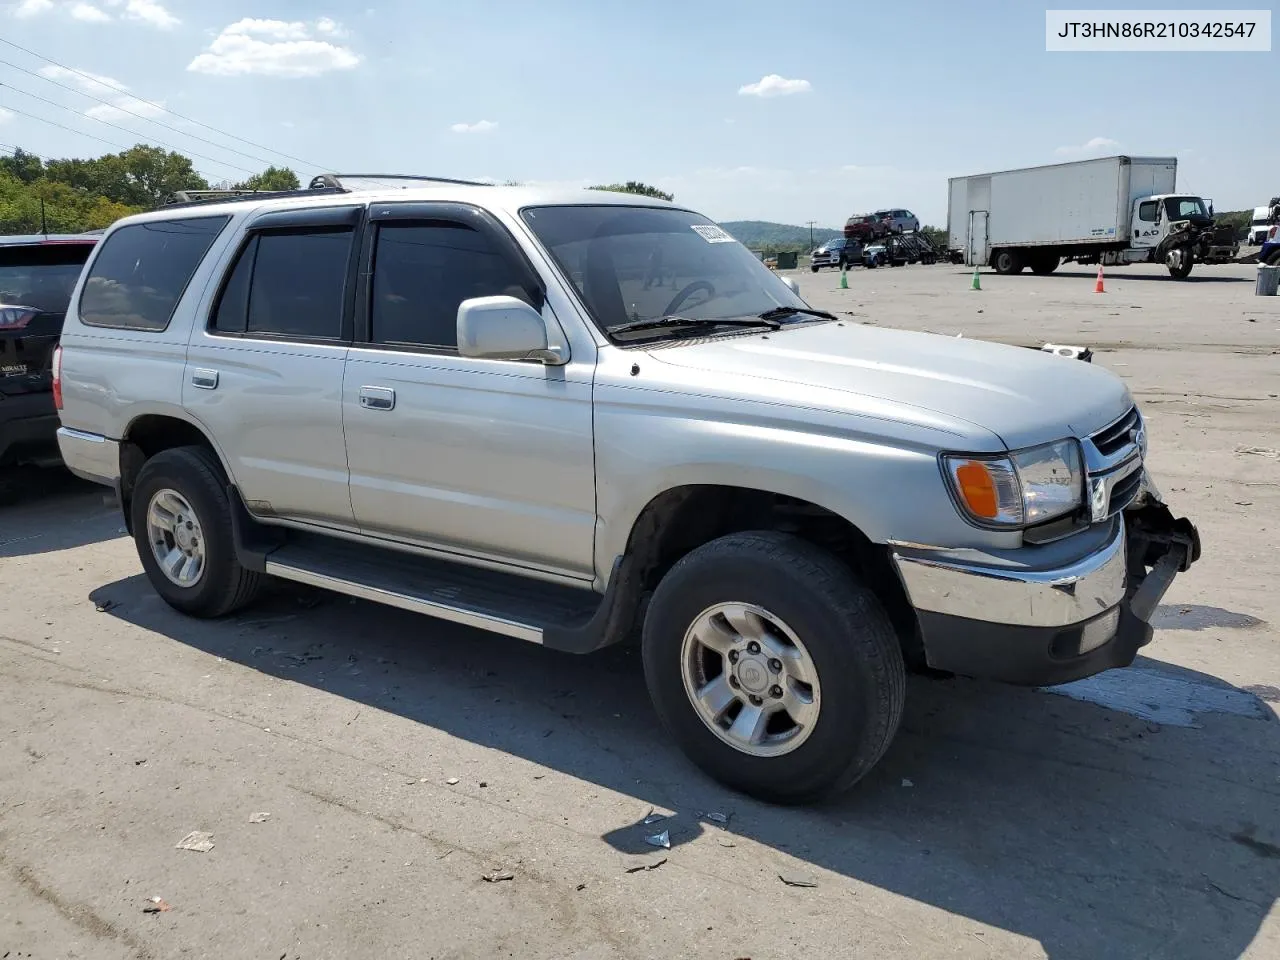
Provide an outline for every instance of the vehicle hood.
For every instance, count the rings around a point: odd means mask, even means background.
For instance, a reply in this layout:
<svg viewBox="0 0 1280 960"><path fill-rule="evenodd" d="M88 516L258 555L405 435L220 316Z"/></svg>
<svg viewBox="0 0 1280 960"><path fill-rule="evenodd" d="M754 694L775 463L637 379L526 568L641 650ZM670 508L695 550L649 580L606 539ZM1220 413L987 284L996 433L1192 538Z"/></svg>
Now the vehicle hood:
<svg viewBox="0 0 1280 960"><path fill-rule="evenodd" d="M799 407L831 407L832 390L847 397L840 409L859 410L868 405L901 404L904 420L913 419L911 408L966 422L997 435L1011 450L1068 436L1086 437L1122 416L1132 403L1127 386L1115 375L1092 364L1026 348L919 332L886 329L851 323L822 323L785 329L773 333L672 345L652 352L653 359L702 373L699 379L714 387L721 376L724 392L750 399L750 382L769 382L771 394L784 384L787 398Z"/></svg>

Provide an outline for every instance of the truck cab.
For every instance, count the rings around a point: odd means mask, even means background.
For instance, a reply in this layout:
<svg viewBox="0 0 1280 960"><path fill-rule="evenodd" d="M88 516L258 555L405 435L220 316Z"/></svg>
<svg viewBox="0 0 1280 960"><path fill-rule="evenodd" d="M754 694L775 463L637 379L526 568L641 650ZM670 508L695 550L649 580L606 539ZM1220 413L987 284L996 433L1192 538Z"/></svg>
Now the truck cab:
<svg viewBox="0 0 1280 960"><path fill-rule="evenodd" d="M1253 210L1248 232L1247 241L1250 246L1262 245L1268 238L1269 232L1272 225L1271 212L1269 206L1257 206Z"/></svg>
<svg viewBox="0 0 1280 960"><path fill-rule="evenodd" d="M1122 262L1163 262L1173 277L1181 279L1189 275L1193 262L1216 263L1230 262L1238 253L1239 245L1234 236L1234 230L1227 225L1215 226L1212 202L1193 195L1177 194L1161 194L1137 198L1133 204L1131 217L1130 247L1122 252Z"/></svg>

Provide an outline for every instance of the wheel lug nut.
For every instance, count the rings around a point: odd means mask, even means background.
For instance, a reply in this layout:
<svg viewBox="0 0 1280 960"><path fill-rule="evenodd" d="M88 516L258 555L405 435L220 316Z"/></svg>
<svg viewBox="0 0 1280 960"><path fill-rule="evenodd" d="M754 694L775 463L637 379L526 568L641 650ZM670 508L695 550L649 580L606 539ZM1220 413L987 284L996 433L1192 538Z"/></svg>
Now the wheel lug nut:
<svg viewBox="0 0 1280 960"><path fill-rule="evenodd" d="M782 688L777 685L773 685L770 690L770 694L773 698L777 699L782 697L783 693Z"/></svg>
<svg viewBox="0 0 1280 960"><path fill-rule="evenodd" d="M729 676L729 682L730 686L736 689L740 687L740 681L734 676Z"/></svg>
<svg viewBox="0 0 1280 960"><path fill-rule="evenodd" d="M771 659L769 662L769 666L772 671L779 674L782 670L782 664L780 660L776 659Z"/></svg>
<svg viewBox="0 0 1280 960"><path fill-rule="evenodd" d="M735 650L731 650L728 655L729 661L732 663L737 663L739 659L739 653Z"/></svg>
<svg viewBox="0 0 1280 960"><path fill-rule="evenodd" d="M760 652L760 648L759 644L754 641L748 644L748 649L749 653L753 654L757 654Z"/></svg>
<svg viewBox="0 0 1280 960"><path fill-rule="evenodd" d="M760 706L763 702L761 698L755 695L751 695L749 698L751 703L756 706Z"/></svg>

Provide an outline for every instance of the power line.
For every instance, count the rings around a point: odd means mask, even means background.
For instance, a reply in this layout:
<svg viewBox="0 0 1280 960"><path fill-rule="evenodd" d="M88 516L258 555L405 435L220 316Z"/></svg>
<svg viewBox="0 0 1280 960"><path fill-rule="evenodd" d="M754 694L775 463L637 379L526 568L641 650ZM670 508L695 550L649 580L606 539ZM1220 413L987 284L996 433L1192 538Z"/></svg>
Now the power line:
<svg viewBox="0 0 1280 960"><path fill-rule="evenodd" d="M273 166L274 162L266 158L241 151L186 131L158 120L130 110L118 104L101 98L72 86L42 75L38 71L34 71L0 58L0 65L6 66L68 91L95 101L112 109L144 121L155 124L182 136L197 140L224 151L233 153L246 158ZM147 102L129 93L121 93L142 104Z"/></svg>
<svg viewBox="0 0 1280 960"><path fill-rule="evenodd" d="M220 166L253 175L256 171L228 162L190 151L186 151L172 144L141 134L119 125L103 119L80 113L74 109L54 101L15 87L11 84L0 82L0 86L63 110L67 111L124 132L134 136L150 140L156 144L173 150L185 152L190 155L216 164Z"/></svg>
<svg viewBox="0 0 1280 960"><path fill-rule="evenodd" d="M133 97L139 101L162 111L172 116L218 134L249 145L269 153L279 156L315 169L326 169L325 165L314 163L265 146L259 143L219 129L172 110L161 104L139 97L116 85L70 67L0 36L0 42L11 47L113 91Z"/></svg>

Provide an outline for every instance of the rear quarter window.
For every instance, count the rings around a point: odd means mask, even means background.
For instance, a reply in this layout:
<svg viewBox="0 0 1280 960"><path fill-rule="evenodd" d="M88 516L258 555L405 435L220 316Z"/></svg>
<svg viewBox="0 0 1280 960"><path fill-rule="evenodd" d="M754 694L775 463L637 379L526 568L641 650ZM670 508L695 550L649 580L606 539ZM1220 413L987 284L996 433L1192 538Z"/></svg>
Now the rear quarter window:
<svg viewBox="0 0 1280 960"><path fill-rule="evenodd" d="M229 216L219 216L146 222L124 226L108 236L90 267L79 303L79 318L85 325L121 329L161 331L166 328L192 276L214 240L230 220Z"/></svg>

